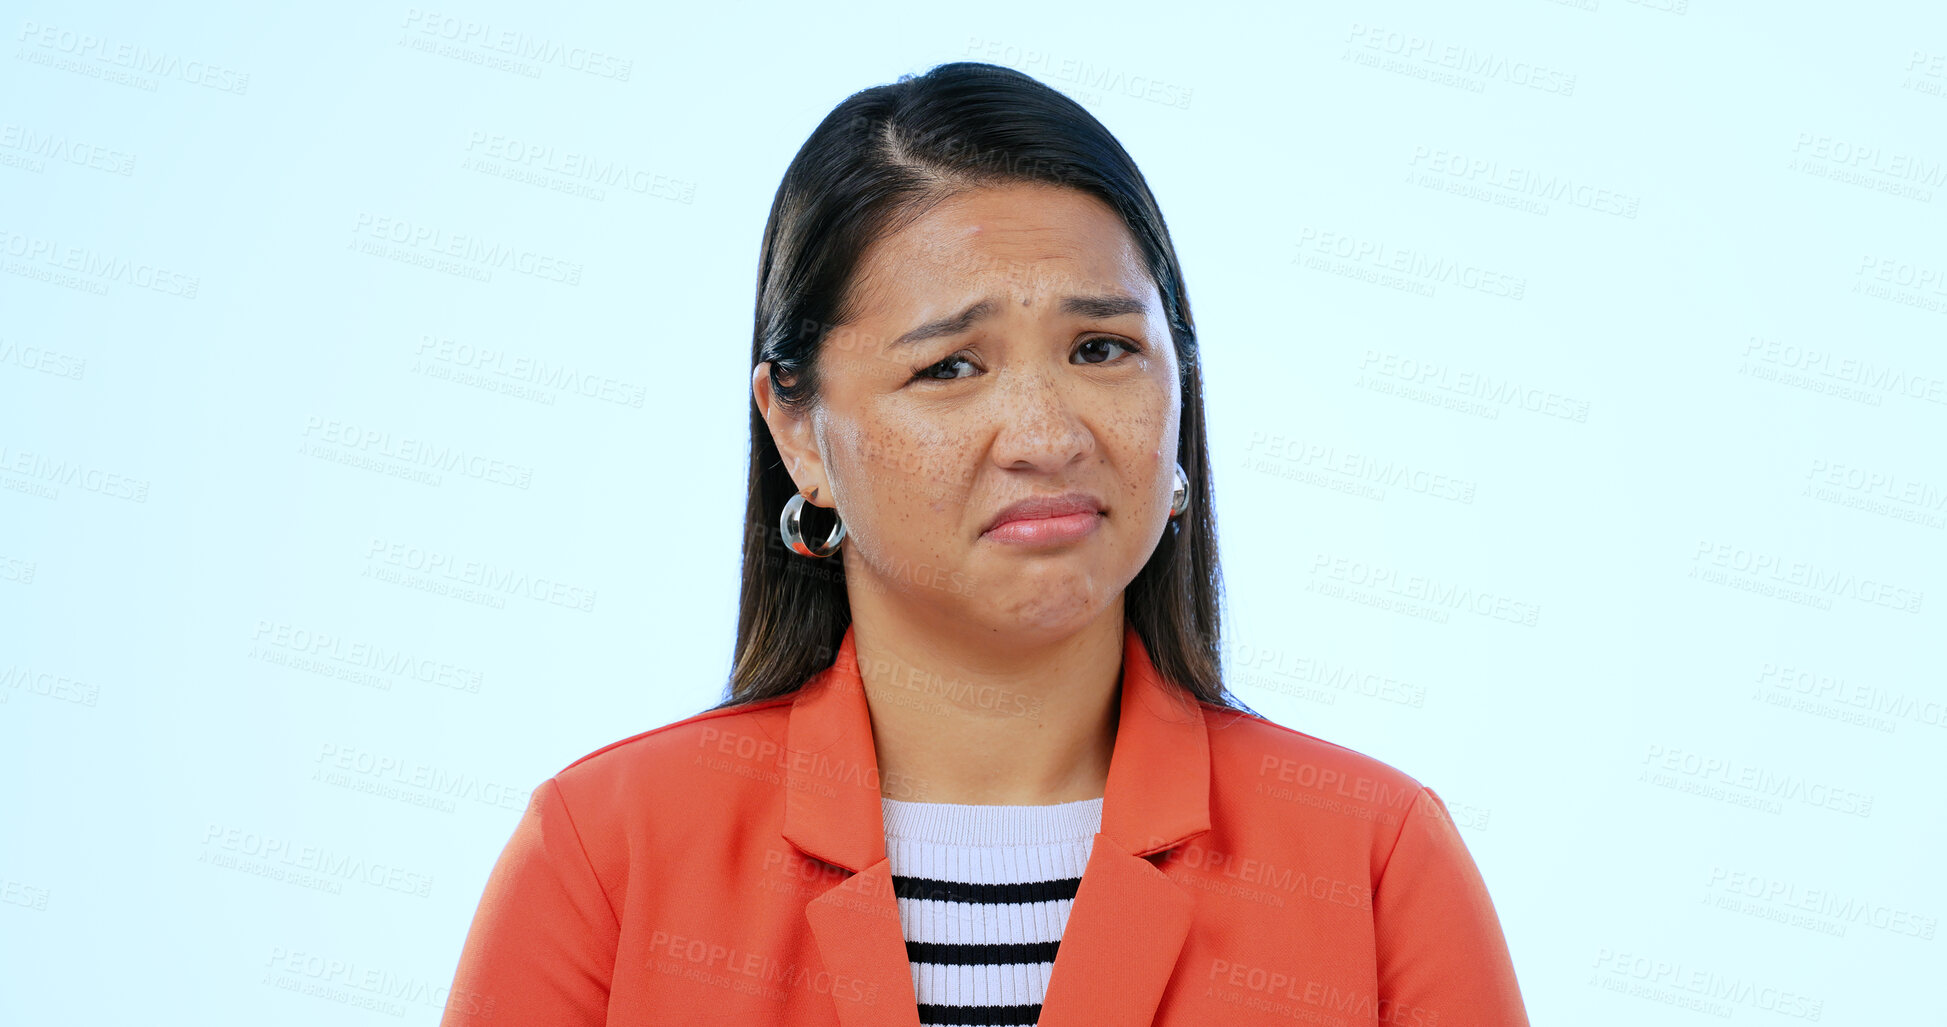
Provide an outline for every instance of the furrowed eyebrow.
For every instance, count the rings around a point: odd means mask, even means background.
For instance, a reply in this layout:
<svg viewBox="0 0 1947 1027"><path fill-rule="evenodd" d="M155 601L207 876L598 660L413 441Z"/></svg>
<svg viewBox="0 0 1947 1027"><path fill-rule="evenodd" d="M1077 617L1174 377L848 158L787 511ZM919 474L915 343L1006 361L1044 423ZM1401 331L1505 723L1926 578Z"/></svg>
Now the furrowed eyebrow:
<svg viewBox="0 0 1947 1027"><path fill-rule="evenodd" d="M1138 298L1118 294L1098 296L1072 296L1065 298L1061 305L1061 313L1096 319L1104 319L1131 314L1140 314L1146 311L1146 304Z"/></svg>
<svg viewBox="0 0 1947 1027"><path fill-rule="evenodd" d="M927 339L963 333L978 321L994 313L997 304L992 300L981 300L957 314L936 319L923 324L893 340L886 348L887 353ZM1067 315L1098 319L1144 313L1147 308L1143 301L1127 295L1065 296L1060 305L1060 312Z"/></svg>
<svg viewBox="0 0 1947 1027"><path fill-rule="evenodd" d="M967 330L976 321L992 313L996 305L990 300L982 300L970 306L958 314L940 318L927 322L893 340L887 348L888 352L935 337L958 334Z"/></svg>

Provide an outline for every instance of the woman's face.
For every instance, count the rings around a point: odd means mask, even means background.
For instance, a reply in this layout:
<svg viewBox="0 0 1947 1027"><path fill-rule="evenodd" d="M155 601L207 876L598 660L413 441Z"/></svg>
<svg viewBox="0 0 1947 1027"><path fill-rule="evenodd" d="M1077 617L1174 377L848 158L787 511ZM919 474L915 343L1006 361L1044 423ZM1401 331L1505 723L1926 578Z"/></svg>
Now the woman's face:
<svg viewBox="0 0 1947 1027"><path fill-rule="evenodd" d="M857 317L827 334L820 355L820 399L802 418L769 401L768 367L758 367L752 386L799 490L818 489L814 505L837 508L848 526L842 557L856 608L862 586L924 619L1017 636L1056 638L1079 629L1112 605L1154 551L1168 520L1180 415L1178 364L1159 294L1126 227L1106 204L1080 191L1042 184L1009 184L958 193L868 251L853 285ZM1004 509L1022 499L1084 495L1089 509L1080 514L994 524Z"/></svg>

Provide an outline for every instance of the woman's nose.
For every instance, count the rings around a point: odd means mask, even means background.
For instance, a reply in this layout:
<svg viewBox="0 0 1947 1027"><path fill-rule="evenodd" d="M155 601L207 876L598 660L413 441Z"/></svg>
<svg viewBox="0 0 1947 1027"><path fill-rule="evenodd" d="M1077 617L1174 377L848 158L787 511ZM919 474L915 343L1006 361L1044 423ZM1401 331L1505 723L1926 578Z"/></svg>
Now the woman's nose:
<svg viewBox="0 0 1947 1027"><path fill-rule="evenodd" d="M1086 456L1093 446L1093 437L1077 408L1080 397L1047 371L1024 370L1002 373L1008 380L998 392L995 415L1001 422L994 439L995 461L1003 466L1031 465L1046 471L1057 471Z"/></svg>

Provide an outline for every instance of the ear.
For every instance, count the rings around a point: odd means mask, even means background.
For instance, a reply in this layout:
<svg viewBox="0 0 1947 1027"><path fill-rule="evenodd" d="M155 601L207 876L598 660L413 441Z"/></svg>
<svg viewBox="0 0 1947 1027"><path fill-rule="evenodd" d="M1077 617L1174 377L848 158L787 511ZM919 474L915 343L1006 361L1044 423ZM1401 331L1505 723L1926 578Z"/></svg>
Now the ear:
<svg viewBox="0 0 1947 1027"><path fill-rule="evenodd" d="M799 492L807 495L807 503L828 508L835 507L816 441L813 419L807 412L792 408L776 399L770 377L771 363L765 360L754 368L752 383L755 404L768 428L785 466Z"/></svg>

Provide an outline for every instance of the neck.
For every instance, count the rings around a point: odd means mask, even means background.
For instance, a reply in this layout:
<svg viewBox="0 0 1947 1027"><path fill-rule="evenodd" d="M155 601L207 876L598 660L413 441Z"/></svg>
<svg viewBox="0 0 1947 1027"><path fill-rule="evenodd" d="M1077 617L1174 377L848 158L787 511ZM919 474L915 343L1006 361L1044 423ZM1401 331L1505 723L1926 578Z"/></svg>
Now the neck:
<svg viewBox="0 0 1947 1027"><path fill-rule="evenodd" d="M1118 721L1124 623L1121 596L1098 617L1070 635L1038 642L971 634L966 623L934 624L914 620L915 612L853 599L854 645L869 709L884 797L965 804L1047 805L1103 796Z"/></svg>

